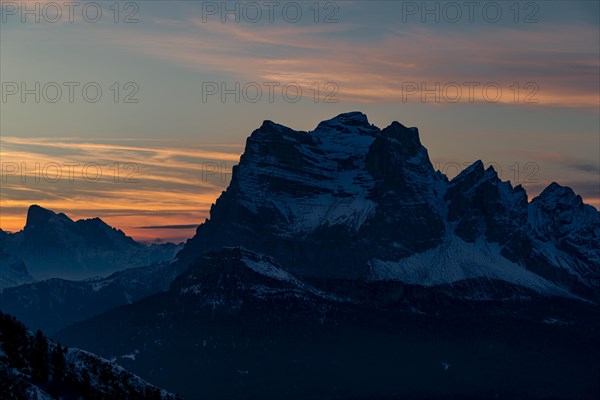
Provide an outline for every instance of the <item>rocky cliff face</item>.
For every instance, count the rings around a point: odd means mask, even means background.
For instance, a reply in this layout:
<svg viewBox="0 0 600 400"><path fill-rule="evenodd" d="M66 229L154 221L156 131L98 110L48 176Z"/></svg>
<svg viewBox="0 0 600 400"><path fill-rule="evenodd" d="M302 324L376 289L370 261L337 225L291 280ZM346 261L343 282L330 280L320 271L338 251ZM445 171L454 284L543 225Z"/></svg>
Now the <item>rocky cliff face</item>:
<svg viewBox="0 0 600 400"><path fill-rule="evenodd" d="M298 131L267 121L248 138L245 151L233 172L231 184L211 208L211 215L177 257L179 268L183 270L204 252L228 246L241 246L274 257L285 269L302 277L313 278L406 280L410 275L410 282L444 284L472 278L495 279L559 293L598 299L600 270L599 212L581 201L570 189L553 184L529 204L524 188L500 180L493 168L485 170L480 160L451 180L433 168L426 149L420 143L418 128L408 128L395 121L383 130L371 125L363 113L351 112L321 123L311 132Z"/></svg>
<svg viewBox="0 0 600 400"><path fill-rule="evenodd" d="M444 178L434 171L425 148L421 145L416 128L407 128L396 122L382 131L370 124L363 113L349 113L321 123L313 132L298 132L267 121L251 135L239 164L235 167L231 184L211 209L211 219L199 228L196 236L179 256L183 263L191 261L204 250L241 245L274 255L287 268L302 275L332 277L358 277L365 273L368 260L377 254L393 259L431 248L441 243L444 233L443 218L438 209L443 207L440 195Z"/></svg>

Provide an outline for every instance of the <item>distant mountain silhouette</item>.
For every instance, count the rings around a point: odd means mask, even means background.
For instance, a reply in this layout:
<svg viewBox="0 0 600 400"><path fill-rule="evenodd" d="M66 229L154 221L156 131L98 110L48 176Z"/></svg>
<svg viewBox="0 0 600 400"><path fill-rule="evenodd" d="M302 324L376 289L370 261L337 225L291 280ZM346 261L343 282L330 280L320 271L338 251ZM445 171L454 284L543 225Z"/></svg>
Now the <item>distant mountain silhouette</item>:
<svg viewBox="0 0 600 400"><path fill-rule="evenodd" d="M137 242L120 230L109 226L99 218L85 219L74 221L64 214L55 212L33 204L28 210L26 224L22 231L11 234L4 232L0 237L0 246L5 252L23 260L29 271L36 279L51 278L79 279L104 275L123 269L147 265L157 262L170 261L179 249L173 243L147 245Z"/></svg>
<svg viewBox="0 0 600 400"><path fill-rule="evenodd" d="M116 272L106 277L85 279L77 281L55 278L34 282L20 280L18 285L14 284L4 290L0 295L0 309L16 317L32 329L40 329L48 334L52 334L72 324L119 306L131 303L158 292L166 290L177 275L176 270L167 262L134 268Z"/></svg>
<svg viewBox="0 0 600 400"><path fill-rule="evenodd" d="M32 282L33 278L29 273L23 261L12 255L5 253L1 247L0 249L0 293L6 288L20 285L26 283Z"/></svg>

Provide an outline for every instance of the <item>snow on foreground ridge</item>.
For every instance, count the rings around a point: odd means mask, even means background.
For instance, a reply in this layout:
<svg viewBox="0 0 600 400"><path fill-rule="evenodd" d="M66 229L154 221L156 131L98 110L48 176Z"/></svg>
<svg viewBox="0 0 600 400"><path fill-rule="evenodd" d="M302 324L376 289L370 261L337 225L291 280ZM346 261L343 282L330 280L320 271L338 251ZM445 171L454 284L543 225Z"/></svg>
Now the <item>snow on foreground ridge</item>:
<svg viewBox="0 0 600 400"><path fill-rule="evenodd" d="M118 365L99 356L77 348L64 348L46 336L39 330L34 334L15 318L0 311L0 399L107 399L139 399L146 398L172 400L181 398L155 386Z"/></svg>
<svg viewBox="0 0 600 400"><path fill-rule="evenodd" d="M68 363L72 364L79 375L83 379L82 372L90 369L90 366L102 364L104 367L108 367L113 375L120 378L111 384L111 390L120 389L124 389L123 385L125 384L134 388L143 393L146 388L151 387L155 388L146 381L117 364L92 353L76 348L71 348L67 350L66 358ZM91 374L87 373L87 376L90 380L90 384L94 387L101 387L100 374ZM172 394L163 389L156 388L160 391L160 398L170 399L175 397Z"/></svg>
<svg viewBox="0 0 600 400"><path fill-rule="evenodd" d="M405 283L426 286L434 286L454 283L470 279L482 278L495 279L531 289L541 294L577 298L570 292L510 261L500 254L500 248L497 244L485 242L481 239L474 243L468 243L453 235L448 240L438 247L394 262L375 259L371 260L371 268L367 277L367 281L400 281Z"/></svg>

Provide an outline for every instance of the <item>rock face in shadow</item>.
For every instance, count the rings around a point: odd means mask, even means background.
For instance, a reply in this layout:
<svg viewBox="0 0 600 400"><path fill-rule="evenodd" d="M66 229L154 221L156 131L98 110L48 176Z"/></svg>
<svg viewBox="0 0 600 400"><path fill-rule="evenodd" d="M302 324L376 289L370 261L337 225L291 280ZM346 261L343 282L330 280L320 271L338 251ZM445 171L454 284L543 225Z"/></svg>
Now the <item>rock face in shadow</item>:
<svg viewBox="0 0 600 400"><path fill-rule="evenodd" d="M324 399L352 398L483 399L594 398L600 390L595 378L600 367L598 307L577 300L546 296L499 280L469 281L429 288L394 281L316 280L308 283L284 270L273 258L240 248L226 248L204 254L173 282L168 290L76 324L57 334L56 338L64 343L87 349L117 362L145 379L190 398L233 399L306 399L317 393ZM481 297L474 299L474 285Z"/></svg>
<svg viewBox="0 0 600 400"><path fill-rule="evenodd" d="M231 184L211 209L211 218L199 228L197 234L179 255L181 264L189 263L204 251L229 246L243 246L272 255L290 270L303 276L358 277L366 272L368 260L376 254L393 258L434 247L441 242L444 234L444 224L437 208L440 201L434 189L444 179L433 170L425 148L420 143L417 130L405 128L396 122L383 131L370 124L363 113L349 113L321 123L313 132L299 132L268 121L250 135L239 164L234 169ZM394 244L402 242L403 248Z"/></svg>
<svg viewBox="0 0 600 400"><path fill-rule="evenodd" d="M34 280L32 276L29 273L23 261L12 255L5 253L0 247L0 294L4 289L31 282Z"/></svg>
<svg viewBox="0 0 600 400"><path fill-rule="evenodd" d="M76 281L55 278L29 283L23 283L15 287L6 288L0 295L0 309L15 316L32 329L40 329L48 334L52 334L70 325L119 306L126 305L158 292L166 290L177 275L175 269L168 263L158 263L149 266L134 268L116 272L106 277L93 278Z"/></svg>
<svg viewBox="0 0 600 400"><path fill-rule="evenodd" d="M444 269L443 260L451 256L429 257L427 253L473 245L472 259L485 259L490 252L517 267L531 272L574 295L596 300L600 298L600 213L568 189L554 183L529 203L524 188L501 181L492 167L485 169L481 161L476 162L450 181L432 166L427 151L420 141L418 128L407 128L397 121L382 130L369 123L366 115L353 111L322 122L312 132L296 131L268 120L248 138L245 151L233 172L231 184L211 208L210 218L198 228L196 234L178 255L177 268L182 271L204 252L230 246L240 246L272 256L287 270L305 278L352 279L373 278L372 265L386 263L385 279L401 279L406 275L403 261L422 253L430 261L429 270ZM460 274L472 278L475 268L485 278L485 265L468 265L466 256L460 263Z"/></svg>

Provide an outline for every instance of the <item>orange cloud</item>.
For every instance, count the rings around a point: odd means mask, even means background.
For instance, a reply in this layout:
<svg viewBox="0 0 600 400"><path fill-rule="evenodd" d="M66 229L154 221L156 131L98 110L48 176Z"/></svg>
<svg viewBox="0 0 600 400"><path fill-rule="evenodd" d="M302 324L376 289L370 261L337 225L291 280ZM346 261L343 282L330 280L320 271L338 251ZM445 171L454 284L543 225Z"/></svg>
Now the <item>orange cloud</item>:
<svg viewBox="0 0 600 400"><path fill-rule="evenodd" d="M348 33L354 26L339 24L324 27L276 26L261 27L253 24L204 23L192 18L167 31L157 32L150 30L128 36L115 38L115 42L131 50L162 59L192 70L228 73L235 79L253 81L297 82L309 92L314 83L335 82L339 87L339 100L370 103L423 101L420 89L417 94L405 97L408 83L416 83L431 89L440 84L441 104L456 96L442 92L444 86L454 82L463 87L462 102L483 102L495 98L493 91L488 97L481 87L489 83L498 83L502 90L498 103L572 107L597 108L600 104L597 90L599 79L597 73L600 66L596 53L589 51L597 44L597 30L583 26L570 27L566 30L545 30L541 32L503 29L487 30L475 36L456 32L438 32L421 27L401 30L389 28L377 41L356 43L345 38L337 39L335 33ZM479 87L469 96L467 82L479 82ZM517 92L515 81L520 85Z"/></svg>
<svg viewBox="0 0 600 400"><path fill-rule="evenodd" d="M115 143L85 143L54 141L44 138L25 138L3 137L0 142L1 148L1 179L0 204L2 211L0 226L3 230L18 231L24 226L27 207L34 203L58 211L66 213L73 218L86 218L98 216L140 240L152 240L158 237L171 240L182 240L194 233L191 229L140 229L139 226L160 225L200 224L206 217L211 205L228 184L232 167L240 158L240 146L217 145L230 151L226 152L188 146L184 148L162 147L157 143L146 146ZM88 164L95 165L88 172L85 168ZM96 172L99 168L101 172L98 180ZM120 173L115 175L115 165Z"/></svg>

